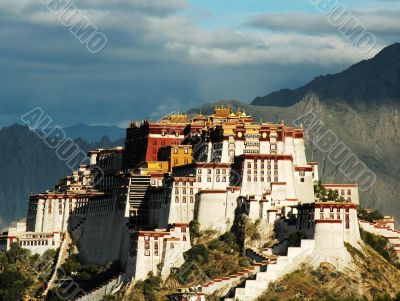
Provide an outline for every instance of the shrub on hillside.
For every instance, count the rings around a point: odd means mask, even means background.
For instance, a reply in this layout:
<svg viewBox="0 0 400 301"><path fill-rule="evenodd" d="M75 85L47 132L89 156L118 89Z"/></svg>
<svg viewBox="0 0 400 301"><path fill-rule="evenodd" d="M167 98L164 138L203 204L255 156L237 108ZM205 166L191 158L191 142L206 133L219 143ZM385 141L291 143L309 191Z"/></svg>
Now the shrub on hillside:
<svg viewBox="0 0 400 301"><path fill-rule="evenodd" d="M145 301L156 301L158 300L157 296L157 292L161 289L162 281L161 277L157 276L156 276L151 272L150 272L147 279L143 281L138 281L135 286L136 289L143 293Z"/></svg>
<svg viewBox="0 0 400 301"><path fill-rule="evenodd" d="M240 255L239 248L235 234L227 232L206 244L199 244L194 246L184 254L185 260L184 265L175 271L174 274L175 278L182 284L187 285L195 285L203 283L211 279L226 276L237 272L240 268L249 266L250 264L248 260Z"/></svg>
<svg viewBox="0 0 400 301"><path fill-rule="evenodd" d="M18 243L13 243L8 252L0 252L0 300L21 300L25 295L29 295L31 297L35 297L36 293L41 287L42 283L41 282L50 272L54 258L50 257L55 252L49 252L41 256L37 254L32 255L29 250L21 248Z"/></svg>
<svg viewBox="0 0 400 301"><path fill-rule="evenodd" d="M365 220L371 222L378 220L385 218L384 217L379 211L375 210L371 212L367 212L365 209L361 209L358 211L358 215L360 219Z"/></svg>
<svg viewBox="0 0 400 301"><path fill-rule="evenodd" d="M185 256L188 261L197 261L201 263L205 263L208 262L208 256L209 252L207 247L203 244L198 244L200 245L195 245L195 246L185 253Z"/></svg>
<svg viewBox="0 0 400 301"><path fill-rule="evenodd" d="M378 253L383 257L389 262L398 268L400 268L400 265L397 258L396 253L393 248L386 239L380 236L376 235L375 235L360 228L360 234L362 239L365 243L369 245Z"/></svg>

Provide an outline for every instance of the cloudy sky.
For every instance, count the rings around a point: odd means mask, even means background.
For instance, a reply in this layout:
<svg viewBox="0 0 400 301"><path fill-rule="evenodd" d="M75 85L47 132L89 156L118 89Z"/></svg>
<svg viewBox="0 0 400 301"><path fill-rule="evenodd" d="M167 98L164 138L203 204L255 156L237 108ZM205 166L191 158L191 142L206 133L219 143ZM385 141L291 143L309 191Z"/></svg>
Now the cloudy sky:
<svg viewBox="0 0 400 301"><path fill-rule="evenodd" d="M61 23L58 15L47 8L45 3L52 0L0 0L0 127L20 121L19 116L39 105L58 124L63 126L81 123L125 126L131 119L157 118L161 115L178 109L183 110L220 99L234 99L250 103L254 98L282 88L294 88L307 82L317 75L336 72L360 60L371 57L384 47L399 40L400 26L398 19L400 12L400 1L368 0L344 0L337 2L351 12L377 40L376 46L367 53L361 51L342 35L329 19L312 4L321 0L91 0L69 1L85 17L109 40L101 53L93 54Z"/></svg>

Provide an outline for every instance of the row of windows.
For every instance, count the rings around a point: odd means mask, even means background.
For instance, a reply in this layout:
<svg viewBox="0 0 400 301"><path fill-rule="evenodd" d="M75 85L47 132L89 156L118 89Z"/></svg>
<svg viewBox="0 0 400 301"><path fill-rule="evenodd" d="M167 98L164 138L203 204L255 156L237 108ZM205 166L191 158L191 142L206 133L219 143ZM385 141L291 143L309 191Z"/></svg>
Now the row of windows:
<svg viewBox="0 0 400 301"><path fill-rule="evenodd" d="M187 181L189 182L183 181L184 182L177 181L179 182L175 182L175 186L179 186L179 187L183 186L187 186L188 183L190 185L188 186L192 186L194 185L192 181Z"/></svg>
<svg viewBox="0 0 400 301"><path fill-rule="evenodd" d="M182 203L187 203L187 198L188 197L184 196L182 198ZM194 196L190 196L189 198L189 202L192 203L194 203ZM179 198L180 200L179 196L175 196L175 203L179 203Z"/></svg>
<svg viewBox="0 0 400 301"><path fill-rule="evenodd" d="M217 175L220 174L226 174L230 171L227 169L216 169L215 172ZM207 174L210 175L212 174L212 169L207 169ZM202 169L197 169L197 174L200 174L198 175L202 174Z"/></svg>
<svg viewBox="0 0 400 301"><path fill-rule="evenodd" d="M320 214L320 219L335 219L335 214L333 213L328 214L330 215ZM338 214L336 214L337 219L341 219L341 216L339 212Z"/></svg>
<svg viewBox="0 0 400 301"><path fill-rule="evenodd" d="M321 220L326 219L334 220L335 218L335 216L337 220L341 219L341 217L340 213L338 213L335 215L334 213L330 213L329 216L325 214L325 215L321 213L320 216L320 218ZM350 228L350 224L349 215L346 215L345 218L345 225L346 229L348 229Z"/></svg>
<svg viewBox="0 0 400 301"><path fill-rule="evenodd" d="M259 154L260 152L259 150L249 149L245 149L244 152L246 154Z"/></svg>
<svg viewBox="0 0 400 301"><path fill-rule="evenodd" d="M48 241L46 240L41 240L37 241L20 241L19 244L21 246L42 246L46 245L46 246L48 245ZM55 244L55 243L53 240L52 243L53 247Z"/></svg>
<svg viewBox="0 0 400 301"><path fill-rule="evenodd" d="M329 210L329 212L334 212L334 207L330 207ZM320 210L320 212L324 212L325 210L325 208L321 207ZM336 212L340 212L340 209L342 208L337 207L336 210ZM345 212L349 213L349 208L345 208Z"/></svg>
<svg viewBox="0 0 400 301"><path fill-rule="evenodd" d="M151 185L154 186L159 185L157 186L162 186L162 180L160 180L152 179L151 181Z"/></svg>
<svg viewBox="0 0 400 301"><path fill-rule="evenodd" d="M179 160L175 158L174 160L174 164L177 165L179 162ZM186 158L185 157L184 162L185 165L189 163L189 160Z"/></svg>
<svg viewBox="0 0 400 301"><path fill-rule="evenodd" d="M178 154L178 148L176 147L174 147L174 154ZM188 149L186 146L184 149L184 153L187 154L188 154Z"/></svg>
<svg viewBox="0 0 400 301"><path fill-rule="evenodd" d="M252 170L250 169L248 169L247 172L247 174L252 174ZM278 175L278 171L276 168L274 171L274 175ZM262 169L260 172L261 175L264 175L265 173L264 169L263 171ZM266 174L269 175L271 175L271 170L268 170ZM254 170L254 174L258 174L258 171L256 170Z"/></svg>
<svg viewBox="0 0 400 301"><path fill-rule="evenodd" d="M151 255L151 251L149 242L145 242L145 246L144 253L145 256L149 256ZM159 256L158 242L155 242L154 249L154 256ZM174 243L171 242L170 244L170 248L173 249L175 248ZM187 239L185 235L183 237L183 241L186 241Z"/></svg>
<svg viewBox="0 0 400 301"><path fill-rule="evenodd" d="M260 165L262 170L263 169L265 168L265 165L267 165L267 168L270 169L271 169L271 160L265 161L265 160L260 162L262 163ZM257 169L258 165L258 164L255 163L253 164L249 162L247 164L247 168L250 169L254 166L254 169ZM274 164L274 168L277 169L278 167L278 163L275 159Z"/></svg>
<svg viewBox="0 0 400 301"><path fill-rule="evenodd" d="M266 177L268 178L263 177L259 177L255 176L254 177L248 176L247 179L248 182L251 182L253 178L254 182L260 181L261 182L265 182L265 178L267 181L267 182L271 182L271 176ZM276 176L274 176L274 182L278 182L278 177Z"/></svg>
<svg viewBox="0 0 400 301"><path fill-rule="evenodd" d="M216 176L216 182L227 182L228 176ZM198 176L197 178L197 182L202 182L202 180L201 176ZM207 178L207 182L212 182L212 178L210 176L208 177Z"/></svg>
<svg viewBox="0 0 400 301"><path fill-rule="evenodd" d="M158 145L158 144L162 146L166 146L167 144L165 140L163 139L157 140L159 139L153 139L152 141L152 145L154 146ZM180 145L182 141L174 139L176 140L172 140L170 144L175 145ZM174 135L177 137L180 135Z"/></svg>
<svg viewBox="0 0 400 301"><path fill-rule="evenodd" d="M346 195L346 189L330 189L336 192L337 193L342 196ZM347 194L349 197L352 193L352 190L351 189L347 189ZM329 189L331 188L326 188Z"/></svg>
<svg viewBox="0 0 400 301"><path fill-rule="evenodd" d="M176 195L180 194L180 190L182 190L182 194L187 194L187 189L185 188L179 189L181 188L175 188L175 194L178 194ZM193 188L190 188L189 191L190 195L193 195L194 193L194 192Z"/></svg>
<svg viewBox="0 0 400 301"><path fill-rule="evenodd" d="M340 194L341 195L345 195L345 189L341 189ZM351 195L351 189L348 189L347 191L347 195ZM338 192L340 191L336 190L337 193L340 193Z"/></svg>

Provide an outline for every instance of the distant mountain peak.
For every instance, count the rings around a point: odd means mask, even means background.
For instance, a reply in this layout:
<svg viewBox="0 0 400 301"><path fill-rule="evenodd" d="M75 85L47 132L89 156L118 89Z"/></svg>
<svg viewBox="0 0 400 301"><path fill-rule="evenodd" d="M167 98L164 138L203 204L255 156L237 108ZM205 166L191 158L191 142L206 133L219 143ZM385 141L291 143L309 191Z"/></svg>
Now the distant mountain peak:
<svg viewBox="0 0 400 301"><path fill-rule="evenodd" d="M110 141L115 141L125 137L125 129L116 126L112 126L98 125L98 126L83 124L85 123L80 123L70 126L64 128L64 129L68 137L75 139L76 138L82 138L90 142L95 142L105 138L103 137L107 135Z"/></svg>
<svg viewBox="0 0 400 301"><path fill-rule="evenodd" d="M383 103L400 103L400 43L395 43L385 48L374 57L370 59L358 62L342 72L335 74L320 75L307 84L294 90L284 89L269 94L263 97L257 97L252 103L253 105L286 107L294 104L303 99L307 93L312 92L319 96L321 100L326 102L341 101L351 104L360 104L364 106L370 106L379 105Z"/></svg>

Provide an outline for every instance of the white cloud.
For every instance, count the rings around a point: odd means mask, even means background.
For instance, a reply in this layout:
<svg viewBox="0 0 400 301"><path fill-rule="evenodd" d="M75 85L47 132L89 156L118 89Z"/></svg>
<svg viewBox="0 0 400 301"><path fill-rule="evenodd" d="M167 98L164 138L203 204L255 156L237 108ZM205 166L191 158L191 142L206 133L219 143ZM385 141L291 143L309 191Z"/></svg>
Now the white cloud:
<svg viewBox="0 0 400 301"><path fill-rule="evenodd" d="M178 12L188 9L189 5L185 0L160 0L127 0L123 1L111 0L83 0L75 4L102 32L110 34L109 44L103 54L109 59L124 60L160 60L199 64L239 65L244 64L283 64L314 63L324 65L353 62L370 57L382 48L383 44L378 45L371 53L362 54L337 33L336 29L328 23L325 17L317 14L303 13L264 14L251 18L248 23L254 27L266 29L268 31L259 31L246 28L239 32L235 29L206 29L199 26L189 17ZM19 0L16 5L14 0L3 0L0 7L7 9L20 18L36 24L47 26L61 26L54 15L44 9L43 5L33 4L33 0ZM358 14L363 21L372 28L387 31L398 30L400 26L393 13L383 12L378 13L364 12ZM53 41L45 41L51 45Z"/></svg>
<svg viewBox="0 0 400 301"><path fill-rule="evenodd" d="M281 32L298 32L312 35L325 34L333 34L337 31L337 27L331 24L328 17L322 14L317 13L295 12L291 12L289 13L269 13L261 14L250 17L246 24L249 26L257 28ZM374 10L358 11L352 10L351 12L353 16L359 20L370 32L378 34L389 34L398 33L400 29L400 23L398 22L399 10Z"/></svg>

